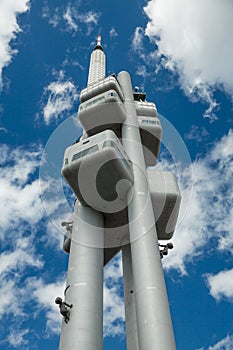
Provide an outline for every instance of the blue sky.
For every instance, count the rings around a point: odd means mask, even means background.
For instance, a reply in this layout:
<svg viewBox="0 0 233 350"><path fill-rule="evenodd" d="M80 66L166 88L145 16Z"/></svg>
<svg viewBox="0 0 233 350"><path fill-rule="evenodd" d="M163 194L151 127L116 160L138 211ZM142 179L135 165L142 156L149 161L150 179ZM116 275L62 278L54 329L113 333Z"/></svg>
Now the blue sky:
<svg viewBox="0 0 233 350"><path fill-rule="evenodd" d="M68 258L62 250L63 232L59 222L68 218L72 210L72 198L60 176L60 170L64 149L80 135L81 129L75 118L79 102L79 93L86 86L89 58L98 34L102 35L103 46L107 57L107 73L129 70L133 83L146 91L148 100L156 103L163 126L163 139L159 167L176 171L182 195L182 206L175 235L172 241L176 247L163 262L177 346L177 350L233 350L233 267L232 263L233 231L232 185L233 161L232 101L233 97L233 5L231 0L196 0L106 1L0 0L0 166L0 240L1 244L0 267L0 349L58 349L61 319L54 301L57 295L63 296ZM104 349L126 350L121 258L119 254L105 270L104 299Z"/></svg>

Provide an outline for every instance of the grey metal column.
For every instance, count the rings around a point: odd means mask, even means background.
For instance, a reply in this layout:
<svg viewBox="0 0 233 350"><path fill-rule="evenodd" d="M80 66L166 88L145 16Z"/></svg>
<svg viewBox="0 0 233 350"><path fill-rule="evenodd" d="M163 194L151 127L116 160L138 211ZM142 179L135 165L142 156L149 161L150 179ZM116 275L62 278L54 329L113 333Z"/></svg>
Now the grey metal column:
<svg viewBox="0 0 233 350"><path fill-rule="evenodd" d="M124 102L127 114L127 119L122 128L122 139L125 150L129 156L133 164L134 178L134 192L133 197L128 206L129 223L133 273L138 331L139 345L139 350L174 350L176 349L166 289L160 256L152 206L147 180L145 164L141 142L135 106L133 96L130 75L126 72L120 72L118 78L124 94L125 102Z"/></svg>
<svg viewBox="0 0 233 350"><path fill-rule="evenodd" d="M126 336L127 350L139 350L138 339L137 323L135 303L135 295L133 279L132 265L130 244L123 246L122 251L123 274L124 280L124 297L125 309L126 331Z"/></svg>
<svg viewBox="0 0 233 350"><path fill-rule="evenodd" d="M77 215L74 224L73 222L72 240L69 260L66 295L66 302L73 305L70 311L70 321L66 324L63 320L60 340L60 345L59 350L103 350L103 262L104 258L103 247L104 232L103 227L103 219L102 214L88 207L84 207L79 204L74 208Z"/></svg>

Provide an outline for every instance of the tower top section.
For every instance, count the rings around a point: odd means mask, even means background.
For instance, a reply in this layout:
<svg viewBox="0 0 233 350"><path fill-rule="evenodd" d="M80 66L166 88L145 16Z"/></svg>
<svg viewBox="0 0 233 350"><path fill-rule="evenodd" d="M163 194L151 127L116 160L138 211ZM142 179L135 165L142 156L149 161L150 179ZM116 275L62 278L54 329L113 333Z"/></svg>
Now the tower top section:
<svg viewBox="0 0 233 350"><path fill-rule="evenodd" d="M88 81L88 86L92 84L97 82L105 77L106 65L106 60L105 56L104 51L101 45L101 36L99 35L98 34L97 43L91 55L89 68Z"/></svg>
<svg viewBox="0 0 233 350"><path fill-rule="evenodd" d="M93 51L98 50L104 51L101 45L101 37L102 36L98 35L97 40L97 45L95 47Z"/></svg>

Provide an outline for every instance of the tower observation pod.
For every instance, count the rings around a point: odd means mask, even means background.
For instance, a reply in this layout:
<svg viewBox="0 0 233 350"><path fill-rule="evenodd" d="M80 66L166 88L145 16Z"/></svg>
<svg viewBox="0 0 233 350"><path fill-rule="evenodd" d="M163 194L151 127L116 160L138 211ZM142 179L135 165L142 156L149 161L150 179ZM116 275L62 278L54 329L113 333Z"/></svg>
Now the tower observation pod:
<svg viewBox="0 0 233 350"><path fill-rule="evenodd" d="M103 350L103 267L108 264L117 253L122 251L124 283L127 350L176 350L175 342L161 260L173 246L171 242L165 244L159 244L158 240L171 240L176 229L181 197L175 174L157 169L157 165L162 135L162 128L156 106L153 102L146 101L146 92L140 92L137 87L133 92L130 75L125 71L106 77L106 62L100 36L98 36L97 43L91 55L87 86L81 91L78 118L83 128L83 136L65 150L62 171L62 175L77 198L73 213L67 221L61 222L65 229L63 249L69 254L69 261L64 305L68 308L62 324L59 350Z"/></svg>
<svg viewBox="0 0 233 350"><path fill-rule="evenodd" d="M66 149L64 159L64 164L62 170L63 175L82 205L91 207L102 212L117 212L125 208L127 199L127 194L133 183L133 175L131 163L120 141L112 130L106 130L73 145Z"/></svg>

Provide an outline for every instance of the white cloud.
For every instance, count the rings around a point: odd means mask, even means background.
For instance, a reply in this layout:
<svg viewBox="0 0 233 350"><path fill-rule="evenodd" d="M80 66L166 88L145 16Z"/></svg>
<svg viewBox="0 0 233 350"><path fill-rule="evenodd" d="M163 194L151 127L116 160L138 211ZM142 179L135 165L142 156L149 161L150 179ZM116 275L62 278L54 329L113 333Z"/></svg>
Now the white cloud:
<svg viewBox="0 0 233 350"><path fill-rule="evenodd" d="M4 67L8 66L11 62L13 56L18 52L10 46L11 41L16 38L17 33L21 31L17 21L17 16L29 10L29 0L16 0L18 1L10 0L1 0L0 5L0 88L2 88L2 72Z"/></svg>
<svg viewBox="0 0 233 350"><path fill-rule="evenodd" d="M123 335L125 331L125 322L124 324L125 317L124 304L124 300L121 289L122 283L122 265L121 254L119 254L105 267L105 271L104 290L104 336L111 336L111 337Z"/></svg>
<svg viewBox="0 0 233 350"><path fill-rule="evenodd" d="M43 263L40 258L41 257L36 256L32 242L32 237L28 236L30 237L24 238L20 238L16 243L15 249L1 253L0 260L0 280L1 278L0 295L1 300L0 309L0 319L7 315L11 314L15 317L20 317L24 316L24 308L25 304L30 300L24 296L25 292L24 288L20 287L20 281L27 268L34 268L38 269L42 267Z"/></svg>
<svg viewBox="0 0 233 350"><path fill-rule="evenodd" d="M35 178L35 173L40 163L41 149L40 147L31 146L29 151L20 147L13 149L6 145L0 145L1 158L0 163L1 170L0 179L0 195L1 199L0 204L1 219L0 224L1 248L6 250L1 252L0 259L0 277L1 281L0 292L1 305L0 306L0 318L12 315L17 319L25 316L24 307L27 300L23 298L24 290L20 285L22 277L29 267L31 272L44 266L40 256L35 253L35 232L31 225L35 225L43 217L44 213L41 207L39 180ZM8 341L13 345L22 342L25 334L19 332L9 337Z"/></svg>
<svg viewBox="0 0 233 350"><path fill-rule="evenodd" d="M217 104L213 97L213 91L217 88L221 88L233 98L233 84L232 80L233 70L233 43L232 38L233 24L232 20L233 12L233 4L231 0L224 0L220 2L217 0L206 0L202 1L190 0L179 0L175 2L172 0L152 0L143 8L148 17L149 21L146 27L145 33L157 46L156 52L161 64L166 68L178 74L180 85L187 95L204 100L210 105L205 114L211 118L215 118L213 111Z"/></svg>
<svg viewBox="0 0 233 350"><path fill-rule="evenodd" d="M63 17L67 22L67 23L71 29L74 29L72 30L76 31L78 30L78 26L75 20L75 19L72 14L72 10L71 10L70 6L68 6L65 13L64 13Z"/></svg>
<svg viewBox="0 0 233 350"><path fill-rule="evenodd" d="M29 276L34 276L44 265L43 255L44 251L37 251L38 244L49 244L55 240L49 229L49 225L45 218L45 212L42 207L40 196L50 187L50 182L42 179L38 179L39 174L38 170L41 162L42 150L40 146L30 146L30 151L22 147L13 148L6 145L0 145L0 151L1 155L0 164L1 169L0 176L0 210L1 214L0 227L1 243L0 266L0 297L1 301L0 306L0 319L4 319L6 322L3 326L8 334L3 343L9 343L15 347L20 347L27 346L28 330L22 327L22 322L27 322L33 312L33 307L36 314L43 307L46 312L47 322L47 332L58 333L60 329L60 324L61 318L54 302L55 295L63 293L64 287L64 281L52 284L46 284L41 280L35 279ZM52 214L61 203L61 200L55 205L51 205L50 214ZM9 326L8 322L10 318L12 319ZM56 248L61 249L57 244ZM44 291L46 296L42 295Z"/></svg>
<svg viewBox="0 0 233 350"><path fill-rule="evenodd" d="M97 25L99 18L100 14L91 10L86 12L80 13L79 10L79 5L75 3L75 7L68 3L66 9L57 7L52 10L47 6L49 5L44 6L43 10L42 17L48 19L48 22L55 28L61 28L61 30L64 30L64 22L65 24L65 30L73 32L77 32L79 29L82 30L80 27L81 23L86 25L86 30L85 32L88 36L92 30L93 25Z"/></svg>
<svg viewBox="0 0 233 350"><path fill-rule="evenodd" d="M182 215L186 209L186 214L178 226L172 241L175 247L163 261L164 267L168 269L176 268L183 274L187 273L186 266L187 262L192 262L208 248L208 244L211 238L217 238L219 250L226 250L232 253L233 243L233 213L232 209L233 195L233 185L232 181L233 173L233 159L232 155L233 143L233 133L230 129L229 133L216 143L206 156L193 162L190 169L186 169L182 174L181 185L182 194L181 211ZM182 206L187 205L186 198L190 197L191 193L191 200L187 209Z"/></svg>
<svg viewBox="0 0 233 350"><path fill-rule="evenodd" d="M24 339L24 335L25 337L28 333L29 335L29 329L20 330L13 328L12 328L7 340L12 346L17 348L18 347L23 345L28 344L28 341Z"/></svg>
<svg viewBox="0 0 233 350"><path fill-rule="evenodd" d="M67 112L73 108L75 102L78 98L78 94L75 87L73 83L69 80L64 81L64 74L62 70L59 74L58 80L51 83L45 89L44 95L48 95L48 99L43 109L43 115L45 123L48 125L52 120L57 119L62 116L64 112Z"/></svg>
<svg viewBox="0 0 233 350"><path fill-rule="evenodd" d="M144 36L144 31L142 27L136 27L133 38L132 43L132 47L134 50L135 51L141 50Z"/></svg>
<svg viewBox="0 0 233 350"><path fill-rule="evenodd" d="M40 147L31 147L31 152L20 147L13 149L4 144L0 146L1 155L0 166L1 166L0 185L0 194L1 198L0 205L1 218L0 225L0 236L2 240L7 233L9 239L9 228L17 227L15 234L15 239L17 239L22 223L26 230L27 224L34 224L42 218L44 214L41 205L40 196L41 190L38 179L33 178L35 172L38 168L40 161L41 151Z"/></svg>
<svg viewBox="0 0 233 350"><path fill-rule="evenodd" d="M197 349L198 350L232 350L233 346L233 336L229 335L228 335L223 339L219 341L219 342L212 346L207 347L209 348L205 348Z"/></svg>
<svg viewBox="0 0 233 350"><path fill-rule="evenodd" d="M43 264L38 257L36 259L31 248L30 250L31 241L30 240L25 238L21 238L17 243L17 248L12 252L5 252L1 253L0 258L0 274L1 278L3 278L5 274L9 274L10 271L17 269L17 270L21 270L26 266L33 266L39 268L43 266Z"/></svg>
<svg viewBox="0 0 233 350"><path fill-rule="evenodd" d="M137 61L137 67L136 74L141 77L145 80L149 75L148 70L149 66L154 65L154 54L150 53L147 53L145 47L144 43L145 37L145 30L141 27L136 27L132 38L131 47L132 51L138 55L142 62L139 63L139 65Z"/></svg>
<svg viewBox="0 0 233 350"><path fill-rule="evenodd" d="M117 37L118 35L118 34L115 28L113 27L112 27L109 33L111 38Z"/></svg>
<svg viewBox="0 0 233 350"><path fill-rule="evenodd" d="M8 130L4 127L0 127L0 132L4 133L8 133Z"/></svg>
<svg viewBox="0 0 233 350"><path fill-rule="evenodd" d="M4 314L5 315L6 315L12 312L14 316L21 314L20 313L19 307L17 301L17 297L15 293L16 291L15 284L13 281L9 281L5 280L2 279L1 284L2 282L2 285L0 289L0 297L1 301L0 306L0 320Z"/></svg>
<svg viewBox="0 0 233 350"><path fill-rule="evenodd" d="M219 301L220 299L225 298L229 299L229 300L233 301L233 269L222 271L214 275L207 275L207 283L212 297Z"/></svg>
<svg viewBox="0 0 233 350"><path fill-rule="evenodd" d="M60 331L62 318L60 314L58 306L55 303L55 299L58 295L62 297L65 289L65 280L60 280L55 283L50 283L46 284L42 279L37 279L33 278L28 281L28 287L31 294L31 298L37 302L37 309L44 309L46 312L47 323L46 324L46 330L53 333L58 334Z"/></svg>
<svg viewBox="0 0 233 350"><path fill-rule="evenodd" d="M78 17L81 23L82 22L86 24L92 24L90 23L97 25L98 23L99 18L99 14L93 11L90 11L84 14L79 14Z"/></svg>
<svg viewBox="0 0 233 350"><path fill-rule="evenodd" d="M21 246L24 242L24 233L32 230L31 237L35 234L31 227L36 225L42 219L46 217L52 219L56 227L60 227L60 222L67 214L67 206L65 198L57 195L58 179L53 179L46 177L39 177L38 171L41 164L42 150L41 146L30 146L30 151L21 147L13 149L6 145L0 145L0 151L1 155L0 164L1 171L0 176L0 198L1 196L0 207L1 216L0 225L0 237L3 247L11 241L13 235L14 239L12 243L17 250L17 254L22 254L26 252L26 248ZM47 228L43 227L46 232L44 236L40 236L42 240L46 238L46 244L52 244L56 242L56 248L60 247L57 242L61 242L62 238L61 229L55 231L49 222L44 222ZM3 254L0 259L8 259ZM19 238L22 240L19 245Z"/></svg>
<svg viewBox="0 0 233 350"><path fill-rule="evenodd" d="M145 65L141 65L138 67L137 68L136 74L143 77L144 78L148 77L149 75L146 69L146 66Z"/></svg>
<svg viewBox="0 0 233 350"><path fill-rule="evenodd" d="M210 346L208 350L232 350L233 346L233 336L227 335L227 337L221 340L216 344L214 346Z"/></svg>
<svg viewBox="0 0 233 350"><path fill-rule="evenodd" d="M191 129L188 134L187 132L185 135L185 138L189 140L197 140L195 141L200 142L204 140L209 134L207 130L203 127L199 127L195 125L192 125Z"/></svg>
<svg viewBox="0 0 233 350"><path fill-rule="evenodd" d="M51 13L49 8L47 4L42 8L42 18L48 19L49 24L53 26L55 28L59 25L61 17L59 13L59 9L57 8L54 9L52 13Z"/></svg>

